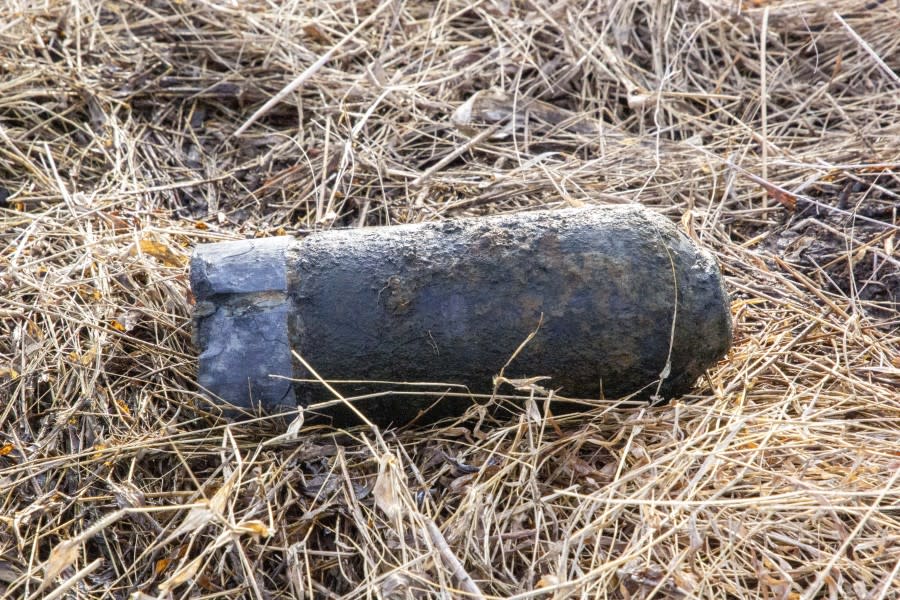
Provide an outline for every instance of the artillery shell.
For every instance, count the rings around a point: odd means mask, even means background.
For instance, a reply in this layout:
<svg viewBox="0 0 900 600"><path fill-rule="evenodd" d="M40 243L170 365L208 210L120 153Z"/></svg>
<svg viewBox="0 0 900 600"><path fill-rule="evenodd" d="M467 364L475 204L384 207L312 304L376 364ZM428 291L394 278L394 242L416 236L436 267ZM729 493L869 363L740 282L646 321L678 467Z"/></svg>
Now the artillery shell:
<svg viewBox="0 0 900 600"><path fill-rule="evenodd" d="M292 355L294 351L347 398L366 396L354 401L357 408L376 423L402 423L427 410L426 420L464 413L471 400L454 395L435 404L434 395L380 393L411 388L383 382L443 382L466 385L472 391L491 391L493 378L503 369L505 378L550 377L540 384L568 397L593 398L629 395L671 397L688 392L699 376L725 354L732 340L728 299L715 260L666 219L637 205L523 213L402 226L326 231L298 239L284 237L200 245L191 260L191 283L195 297L194 338L200 352L199 384L214 396L241 407L260 407L270 411L334 399Z"/></svg>

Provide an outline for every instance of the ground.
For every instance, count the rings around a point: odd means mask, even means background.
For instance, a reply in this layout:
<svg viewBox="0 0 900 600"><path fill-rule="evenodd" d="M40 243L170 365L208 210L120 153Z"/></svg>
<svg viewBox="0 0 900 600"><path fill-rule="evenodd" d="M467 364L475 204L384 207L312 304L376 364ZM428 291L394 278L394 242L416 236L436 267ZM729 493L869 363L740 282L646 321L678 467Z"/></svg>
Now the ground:
<svg viewBox="0 0 900 600"><path fill-rule="evenodd" d="M367 2L7 1L0 36L0 586L6 597L314 597L887 598L900 598L900 348L898 226L900 183L900 14L893 2L511 1ZM596 398L579 415L551 415L541 393L481 398L463 418L427 428L336 430L308 424L283 436L272 418L236 423L207 401L196 385L196 350L191 344L187 259L196 243L527 210L630 202L642 203L671 219L719 260L732 301L735 335L733 349L687 396L656 406Z"/></svg>

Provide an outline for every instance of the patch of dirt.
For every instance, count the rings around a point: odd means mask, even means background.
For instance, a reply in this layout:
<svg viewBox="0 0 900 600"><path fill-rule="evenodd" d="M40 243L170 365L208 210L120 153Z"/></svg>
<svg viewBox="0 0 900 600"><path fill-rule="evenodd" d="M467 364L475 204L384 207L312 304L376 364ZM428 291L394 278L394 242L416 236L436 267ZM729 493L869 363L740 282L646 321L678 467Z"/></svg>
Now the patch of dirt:
<svg viewBox="0 0 900 600"><path fill-rule="evenodd" d="M823 292L852 299L877 323L886 328L895 328L900 324L900 230L896 225L900 208L900 178L895 174L875 168L837 176L830 182L816 185L808 194L813 201L799 200L797 210L784 213L783 221L771 229L761 245L773 255L778 256L814 281Z"/></svg>

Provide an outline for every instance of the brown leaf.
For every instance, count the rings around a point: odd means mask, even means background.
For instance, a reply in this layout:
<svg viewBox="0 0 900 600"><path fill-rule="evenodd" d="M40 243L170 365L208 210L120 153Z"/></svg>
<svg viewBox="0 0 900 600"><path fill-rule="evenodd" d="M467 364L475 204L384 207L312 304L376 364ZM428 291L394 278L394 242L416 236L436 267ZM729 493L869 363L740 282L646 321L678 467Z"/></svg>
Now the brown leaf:
<svg viewBox="0 0 900 600"><path fill-rule="evenodd" d="M221 588L217 585L205 574L201 574L196 578L196 582L199 587L208 592L216 592L221 591Z"/></svg>
<svg viewBox="0 0 900 600"><path fill-rule="evenodd" d="M797 198L795 195L776 189L770 189L766 191L770 196L789 210L793 211L796 210Z"/></svg>
<svg viewBox="0 0 900 600"><path fill-rule="evenodd" d="M183 254L174 252L165 242L153 239L150 237L145 237L140 239L137 245L131 248L128 255L135 256L139 253L151 256L158 260L164 265L170 267L181 267L185 265L187 261L187 257Z"/></svg>
<svg viewBox="0 0 900 600"><path fill-rule="evenodd" d="M389 518L393 518L399 515L402 509L402 505L398 488L398 483L393 472L394 465L396 465L396 458L390 453L386 453L379 458L379 472L373 490L373 496L376 504Z"/></svg>
<svg viewBox="0 0 900 600"><path fill-rule="evenodd" d="M217 516L222 517L225 510L225 505L232 491L237 480L238 472L234 471L229 477L215 493L209 503L209 507Z"/></svg>
<svg viewBox="0 0 900 600"><path fill-rule="evenodd" d="M461 493L471 484L473 480L477 478L478 474L477 472L475 473L469 473L456 478L448 485L449 491L455 493Z"/></svg>
<svg viewBox="0 0 900 600"><path fill-rule="evenodd" d="M48 559L44 566L44 577L38 591L44 590L50 585L52 585L59 574L77 560L80 555L80 548L78 544L71 540L66 540L56 545L51 551Z"/></svg>
<svg viewBox="0 0 900 600"><path fill-rule="evenodd" d="M317 43L324 44L329 42L329 38L317 24L313 23L309 23L302 26L304 34L313 41Z"/></svg>
<svg viewBox="0 0 900 600"><path fill-rule="evenodd" d="M536 583L535 588L538 589L555 586L559 585L560 581L558 577L554 575L545 575Z"/></svg>
<svg viewBox="0 0 900 600"><path fill-rule="evenodd" d="M174 572L171 577L159 584L158 589L162 592L168 592L190 579L196 574L200 567L202 562L202 556L198 556L185 565Z"/></svg>
<svg viewBox="0 0 900 600"><path fill-rule="evenodd" d="M214 515L212 511L206 506L191 507L185 518L175 531L166 539L167 542L181 534L198 531L207 525L213 519Z"/></svg>
<svg viewBox="0 0 900 600"><path fill-rule="evenodd" d="M235 532L240 533L246 533L267 538L271 536L273 532L271 528L260 520L248 520L237 524L234 529Z"/></svg>
<svg viewBox="0 0 900 600"><path fill-rule="evenodd" d="M529 420L533 423L538 425L543 421L542 417L541 412L536 402L530 397L526 402L526 414Z"/></svg>
<svg viewBox="0 0 900 600"><path fill-rule="evenodd" d="M171 560L167 558L162 558L157 560L155 564L154 571L154 575L158 576L166 570L170 564Z"/></svg>
<svg viewBox="0 0 900 600"><path fill-rule="evenodd" d="M202 505L192 507L180 525L166 538L165 544L181 534L196 532L203 528L217 517L222 518L225 508L225 504L232 490L236 480L237 472L236 470L222 485L208 502Z"/></svg>

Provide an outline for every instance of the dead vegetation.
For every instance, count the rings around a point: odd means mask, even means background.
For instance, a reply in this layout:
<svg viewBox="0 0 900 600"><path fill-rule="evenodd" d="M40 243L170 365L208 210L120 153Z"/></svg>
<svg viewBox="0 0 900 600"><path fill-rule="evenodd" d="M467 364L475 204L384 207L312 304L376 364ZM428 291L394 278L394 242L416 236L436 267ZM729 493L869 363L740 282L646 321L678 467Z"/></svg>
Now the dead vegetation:
<svg viewBox="0 0 900 600"><path fill-rule="evenodd" d="M900 161L900 8L894 0L825 2L510 2L204 2L5 1L0 37L0 592L4 598L363 597L851 598L870 600L900 597L900 271L897 252ZM549 416L543 397L524 398L495 418L476 405L465 419L423 431L309 428L271 444L268 421L229 425L198 394L185 260L196 243L316 229L440 219L449 216L610 202L640 202L662 211L718 256L732 292L737 337L729 358L699 383L693 396L656 408L603 400L579 416Z"/></svg>

